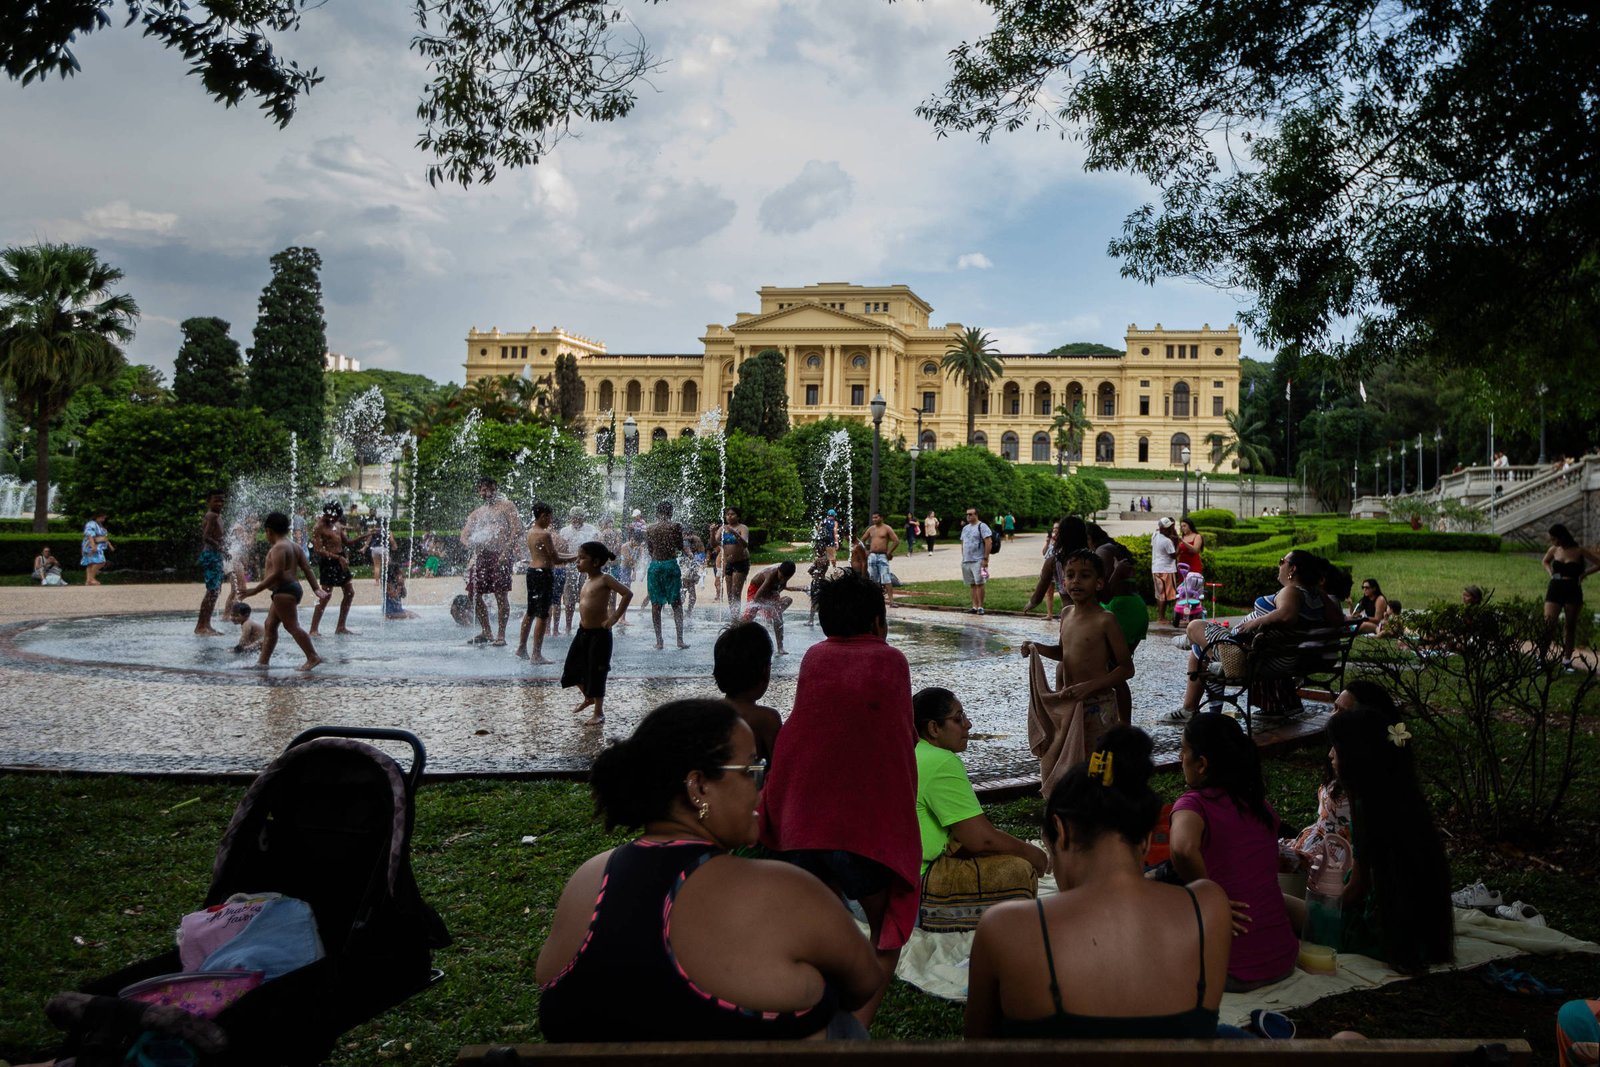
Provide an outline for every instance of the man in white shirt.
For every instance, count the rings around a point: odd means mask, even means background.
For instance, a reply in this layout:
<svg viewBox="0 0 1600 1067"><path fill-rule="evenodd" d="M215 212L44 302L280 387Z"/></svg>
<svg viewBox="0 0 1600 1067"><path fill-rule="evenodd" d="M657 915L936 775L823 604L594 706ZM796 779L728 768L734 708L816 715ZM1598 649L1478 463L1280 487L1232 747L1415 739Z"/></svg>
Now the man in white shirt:
<svg viewBox="0 0 1600 1067"><path fill-rule="evenodd" d="M569 511L569 522L557 532L558 538L565 543L567 552L575 554L584 542L601 540L598 528L586 522L586 517L582 508L574 507ZM566 580L562 588L560 610L564 612L567 632L572 633L572 620L578 601L578 595L586 580L576 567L562 567L566 572Z"/></svg>
<svg viewBox="0 0 1600 1067"><path fill-rule="evenodd" d="M1175 604L1177 599L1177 541L1176 524L1170 516L1159 519L1157 530L1151 539L1152 560L1151 565L1155 598L1158 603L1158 622L1166 622L1167 604Z"/></svg>
<svg viewBox="0 0 1600 1067"><path fill-rule="evenodd" d="M971 606L968 613L983 615L992 529L981 521L975 508L966 508L964 524L961 529L961 566L963 581L968 585L971 596Z"/></svg>

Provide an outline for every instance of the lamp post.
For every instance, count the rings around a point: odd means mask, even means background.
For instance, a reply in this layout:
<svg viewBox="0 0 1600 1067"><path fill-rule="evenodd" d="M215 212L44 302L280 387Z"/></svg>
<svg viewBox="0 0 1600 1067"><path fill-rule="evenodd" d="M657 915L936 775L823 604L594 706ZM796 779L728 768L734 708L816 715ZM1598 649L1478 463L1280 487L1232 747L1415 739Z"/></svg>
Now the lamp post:
<svg viewBox="0 0 1600 1067"><path fill-rule="evenodd" d="M1435 443L1436 451L1436 471L1435 486L1437 487L1441 479L1442 459L1442 429L1437 427L1433 438Z"/></svg>
<svg viewBox="0 0 1600 1067"><path fill-rule="evenodd" d="M1416 485L1416 491L1420 494L1424 489L1424 484L1425 478L1423 464L1423 453L1424 449L1422 433L1419 431L1417 435L1416 448L1416 452L1418 463L1418 479Z"/></svg>
<svg viewBox="0 0 1600 1067"><path fill-rule="evenodd" d="M1400 494L1405 495L1405 486L1407 466L1406 456L1408 444L1406 441L1402 441L1400 453L1401 462L1400 477Z"/></svg>
<svg viewBox="0 0 1600 1067"><path fill-rule="evenodd" d="M1209 485L1208 478L1205 474L1199 475L1199 486L1198 501L1201 508L1205 508L1209 507Z"/></svg>
<svg viewBox="0 0 1600 1067"><path fill-rule="evenodd" d="M629 501L629 491L633 456L637 446L638 434L638 425L633 416L629 415L624 421L623 427L624 449L624 471L622 504L625 509Z"/></svg>
<svg viewBox="0 0 1600 1067"><path fill-rule="evenodd" d="M910 449L911 459L911 468L908 510L913 517L917 515L916 500L916 478L917 462L921 449L921 438L924 409L918 406L915 411L917 430L916 444Z"/></svg>
<svg viewBox="0 0 1600 1067"><path fill-rule="evenodd" d="M1539 450L1537 462L1541 465L1545 464L1546 458L1545 411L1545 397L1547 390L1546 384L1540 382L1535 389L1539 399L1540 419Z"/></svg>
<svg viewBox="0 0 1600 1067"><path fill-rule="evenodd" d="M1251 514L1255 515L1257 511L1257 496L1256 494L1257 480L1253 475L1250 479L1251 510Z"/></svg>
<svg viewBox="0 0 1600 1067"><path fill-rule="evenodd" d="M878 513L880 508L879 499L879 460L881 424L887 406L882 394L877 392L870 403L870 409L873 421L873 443L871 477L870 508L871 513Z"/></svg>
<svg viewBox="0 0 1600 1067"><path fill-rule="evenodd" d="M1183 446L1180 452L1180 458L1184 468L1183 479L1183 492L1182 517L1187 517L1189 512L1188 501L1188 472L1191 456L1191 452L1189 446Z"/></svg>
<svg viewBox="0 0 1600 1067"><path fill-rule="evenodd" d="M1386 481L1387 495L1392 497L1394 489L1393 476L1393 450L1391 445L1386 451Z"/></svg>

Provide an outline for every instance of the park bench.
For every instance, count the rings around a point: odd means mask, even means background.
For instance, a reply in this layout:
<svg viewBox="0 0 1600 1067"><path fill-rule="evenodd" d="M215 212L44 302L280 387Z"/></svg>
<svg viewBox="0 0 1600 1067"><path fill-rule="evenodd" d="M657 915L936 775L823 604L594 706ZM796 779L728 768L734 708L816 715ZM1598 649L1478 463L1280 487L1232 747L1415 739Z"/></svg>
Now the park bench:
<svg viewBox="0 0 1600 1067"><path fill-rule="evenodd" d="M1525 1065L1532 1062L1531 1048L1523 1039L1491 1042L1450 1039L1409 1039L1401 1040L1218 1040L1022 1041L687 1042L495 1046L482 1044L461 1049L456 1060L457 1067L511 1067L564 1063L594 1067L736 1067L817 1067L828 1062L862 1067L1129 1067L1152 1064L1213 1067L1242 1063L1385 1067L1445 1067L1449 1065Z"/></svg>
<svg viewBox="0 0 1600 1067"><path fill-rule="evenodd" d="M1305 630L1263 630L1248 644L1230 631L1205 644L1201 654L1208 664L1220 664L1220 645L1231 645L1243 650L1245 670L1235 678L1208 671L1204 678L1207 701L1214 706L1225 702L1242 714L1247 734L1253 732L1252 705L1261 705L1260 694L1271 687L1293 693L1304 687L1325 690L1331 698L1343 688L1344 675L1357 629L1350 623ZM1292 661L1283 653L1293 651Z"/></svg>

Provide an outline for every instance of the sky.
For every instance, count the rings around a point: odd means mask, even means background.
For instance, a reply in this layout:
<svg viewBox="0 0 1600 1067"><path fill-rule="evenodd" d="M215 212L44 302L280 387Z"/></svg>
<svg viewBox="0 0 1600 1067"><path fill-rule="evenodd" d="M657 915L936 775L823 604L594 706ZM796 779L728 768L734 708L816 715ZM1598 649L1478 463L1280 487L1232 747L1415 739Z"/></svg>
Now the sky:
<svg viewBox="0 0 1600 1067"><path fill-rule="evenodd" d="M672 0L623 8L661 64L624 120L581 127L535 167L504 171L489 185L429 187L414 112L428 73L409 47L411 5L389 0L332 0L305 13L302 31L279 42L279 53L326 75L283 130L248 103L230 110L205 95L180 58L119 24L80 39L74 49L83 71L68 81L1 85L0 246L53 240L89 244L120 270L143 315L128 357L170 372L184 318L215 314L247 348L271 254L293 244L319 249L329 346L364 365L461 381L467 329L563 329L603 341L612 352L698 352L705 327L757 309L757 288L834 281L909 285L934 307L932 320L985 328L1006 352L1043 351L1071 340L1120 346L1127 325L1220 328L1236 320L1239 296L1177 279L1150 285L1124 279L1105 249L1129 212L1155 197L1149 185L1124 175L1084 174L1078 147L1049 132L939 138L913 108L944 85L949 48L984 34L992 21L973 0ZM1260 346L1246 336L1244 355L1260 358Z"/></svg>

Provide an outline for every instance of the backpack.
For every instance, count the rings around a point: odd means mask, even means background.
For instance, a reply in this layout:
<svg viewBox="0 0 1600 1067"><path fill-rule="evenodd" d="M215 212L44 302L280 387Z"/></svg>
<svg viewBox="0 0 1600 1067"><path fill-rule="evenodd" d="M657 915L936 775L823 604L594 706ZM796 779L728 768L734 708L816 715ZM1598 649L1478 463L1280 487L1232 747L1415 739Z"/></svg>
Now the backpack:
<svg viewBox="0 0 1600 1067"><path fill-rule="evenodd" d="M1000 528L992 528L990 536L990 556L996 554L1000 551L1002 540L1002 532Z"/></svg>

